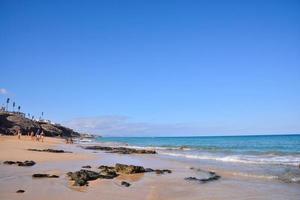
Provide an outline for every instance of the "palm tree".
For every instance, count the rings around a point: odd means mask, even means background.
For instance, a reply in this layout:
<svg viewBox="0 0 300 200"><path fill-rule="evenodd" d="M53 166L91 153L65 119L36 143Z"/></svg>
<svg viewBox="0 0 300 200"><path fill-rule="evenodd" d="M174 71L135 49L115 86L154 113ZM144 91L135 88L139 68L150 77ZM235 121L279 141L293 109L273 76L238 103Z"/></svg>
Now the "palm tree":
<svg viewBox="0 0 300 200"><path fill-rule="evenodd" d="M21 106L18 106L18 112L20 113Z"/></svg>
<svg viewBox="0 0 300 200"><path fill-rule="evenodd" d="M13 111L14 113L15 102L13 102Z"/></svg>
<svg viewBox="0 0 300 200"><path fill-rule="evenodd" d="M7 98L6 105L7 103L6 107L6 111L8 111L8 106L10 99L11 98Z"/></svg>

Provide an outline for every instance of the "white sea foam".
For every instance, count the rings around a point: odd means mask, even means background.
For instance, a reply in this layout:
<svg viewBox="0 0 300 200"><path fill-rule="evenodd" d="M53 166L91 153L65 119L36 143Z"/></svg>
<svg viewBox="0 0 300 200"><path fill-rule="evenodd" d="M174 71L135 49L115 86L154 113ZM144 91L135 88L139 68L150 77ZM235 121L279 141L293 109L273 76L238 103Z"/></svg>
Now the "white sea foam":
<svg viewBox="0 0 300 200"><path fill-rule="evenodd" d="M239 172L236 172L232 174L234 175L246 177L252 178L267 179L277 179L280 177L276 176L266 175L262 175L252 174Z"/></svg>
<svg viewBox="0 0 300 200"><path fill-rule="evenodd" d="M142 146L144 147L140 146L128 145L123 146L125 145L121 145L121 146L129 148L142 149L146 149L150 150L148 149L157 150L191 150L190 148L182 147L164 147L148 146Z"/></svg>
<svg viewBox="0 0 300 200"><path fill-rule="evenodd" d="M298 156L286 155L288 156L280 156L260 155L226 155L226 156L215 154L193 154L172 152L162 151L161 154L166 155L194 159L209 160L213 160L225 162L243 163L250 164L272 164L285 165L289 165L298 166L300 162L300 157Z"/></svg>
<svg viewBox="0 0 300 200"><path fill-rule="evenodd" d="M290 180L293 182L300 182L300 177L295 177Z"/></svg>

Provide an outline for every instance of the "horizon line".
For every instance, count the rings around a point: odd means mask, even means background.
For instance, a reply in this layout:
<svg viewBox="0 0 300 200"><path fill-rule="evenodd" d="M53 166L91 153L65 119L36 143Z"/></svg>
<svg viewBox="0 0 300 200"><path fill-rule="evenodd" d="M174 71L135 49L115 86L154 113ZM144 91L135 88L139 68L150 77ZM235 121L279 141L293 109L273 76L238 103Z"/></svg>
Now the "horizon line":
<svg viewBox="0 0 300 200"><path fill-rule="evenodd" d="M281 134L258 134L248 135L250 134L244 135L206 135L188 136L106 136L96 135L97 137L110 138L119 138L123 137L130 138L172 138L176 137L180 138L187 137L241 137L246 136L244 137L259 136L300 136L300 133L293 133L285 134L279 133Z"/></svg>

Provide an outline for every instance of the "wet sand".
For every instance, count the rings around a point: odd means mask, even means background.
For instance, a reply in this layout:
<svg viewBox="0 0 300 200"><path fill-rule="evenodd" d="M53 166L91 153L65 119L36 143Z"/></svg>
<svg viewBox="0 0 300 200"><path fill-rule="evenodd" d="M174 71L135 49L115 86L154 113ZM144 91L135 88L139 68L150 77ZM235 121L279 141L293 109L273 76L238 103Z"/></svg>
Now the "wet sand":
<svg viewBox="0 0 300 200"><path fill-rule="evenodd" d="M0 136L0 159L1 163L6 160L33 160L38 163L31 167L20 167L0 164L0 199L12 200L17 199L31 200L38 199L48 200L53 199L87 199L91 200L98 199L112 200L116 199L120 200L125 199L148 200L189 199L193 200L206 199L283 199L300 199L300 188L299 184L289 184L271 180L240 177L220 170L216 172L223 177L219 180L203 184L184 181L184 178L190 176L197 176L197 172L190 169L190 167L203 168L194 163L184 162L177 160L167 159L158 155L127 155L111 154L82 149L76 145L65 145L63 140L47 138L44 143L33 142L28 138L23 138L20 142L14 137L4 136ZM139 165L156 169L170 169L174 172L170 174L159 175L152 173L129 175L123 175L111 180L102 180L91 181L89 186L77 187L72 186L65 174L69 171L79 170L84 165L92 165L92 170L96 171L98 166L103 165L113 165L119 163ZM69 150L75 152L71 154L63 154L40 152L31 152L26 150L29 148L35 148L40 149L49 148ZM61 175L59 179L34 179L30 176L34 173L47 173ZM125 187L121 186L121 180L125 180L133 184L129 187ZM26 193L18 194L15 192L20 189L24 189Z"/></svg>

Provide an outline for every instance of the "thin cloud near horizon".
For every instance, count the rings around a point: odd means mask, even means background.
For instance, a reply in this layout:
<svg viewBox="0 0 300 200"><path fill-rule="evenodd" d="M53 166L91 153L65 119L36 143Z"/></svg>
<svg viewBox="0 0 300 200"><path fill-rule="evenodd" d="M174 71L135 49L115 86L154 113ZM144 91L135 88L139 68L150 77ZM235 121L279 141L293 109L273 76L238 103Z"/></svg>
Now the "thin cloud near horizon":
<svg viewBox="0 0 300 200"><path fill-rule="evenodd" d="M132 121L129 117L120 115L115 115L113 116L107 116L87 117L77 118L67 121L63 122L63 124L73 129L82 133L89 133L104 136L126 137L133 136L131 137L158 136L207 136L230 135L245 135L268 134L290 134L297 133L297 127L292 128L287 132L285 127L278 126L272 129L269 127L233 127L232 125L224 124L218 124L214 125L201 123L198 124L194 123L158 123L140 122Z"/></svg>

